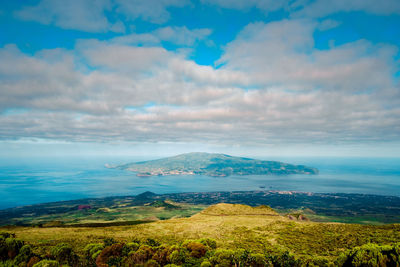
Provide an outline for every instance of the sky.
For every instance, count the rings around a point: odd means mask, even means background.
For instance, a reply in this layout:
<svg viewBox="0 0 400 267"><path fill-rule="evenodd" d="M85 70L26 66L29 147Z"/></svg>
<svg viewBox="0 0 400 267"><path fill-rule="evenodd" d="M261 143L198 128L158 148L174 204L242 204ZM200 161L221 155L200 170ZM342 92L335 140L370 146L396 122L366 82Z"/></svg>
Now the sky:
<svg viewBox="0 0 400 267"><path fill-rule="evenodd" d="M72 155L78 154L135 155L164 155L194 151L220 152L241 155L346 156L361 156L400 157L400 1L396 0L99 0L0 0L0 156Z"/></svg>

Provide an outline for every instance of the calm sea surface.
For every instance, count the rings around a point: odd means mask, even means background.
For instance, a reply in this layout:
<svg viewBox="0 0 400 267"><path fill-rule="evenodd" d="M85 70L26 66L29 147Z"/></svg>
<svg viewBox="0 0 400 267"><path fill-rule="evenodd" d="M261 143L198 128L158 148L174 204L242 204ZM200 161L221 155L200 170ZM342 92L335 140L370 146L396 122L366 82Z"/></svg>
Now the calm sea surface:
<svg viewBox="0 0 400 267"><path fill-rule="evenodd" d="M189 176L139 177L130 172L104 168L104 164L109 163L113 164L144 160L140 158L105 158L100 158L4 158L0 159L0 209L30 204L93 197L98 197L124 195L134 195L147 191L158 193L253 190L258 190L262 188L266 190L290 190L312 192L331 192L376 194L400 196L400 158L264 158L271 160L278 160L296 164L302 164L318 168L320 171L320 175L260 176L235 176L225 177Z"/></svg>

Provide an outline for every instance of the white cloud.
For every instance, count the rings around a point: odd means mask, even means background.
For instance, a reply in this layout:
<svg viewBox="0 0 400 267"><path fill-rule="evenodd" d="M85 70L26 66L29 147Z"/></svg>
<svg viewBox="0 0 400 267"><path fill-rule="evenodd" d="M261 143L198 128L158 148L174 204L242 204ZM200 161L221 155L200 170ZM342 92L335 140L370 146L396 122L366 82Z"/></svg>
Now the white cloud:
<svg viewBox="0 0 400 267"><path fill-rule="evenodd" d="M206 40L212 31L206 28L198 29L194 29L190 30L185 26L182 27L170 26L159 28L151 32L140 34L135 33L113 38L109 41L112 42L122 44L139 45L137 44L155 45L159 44L164 41L172 43L183 46L193 46L197 42Z"/></svg>
<svg viewBox="0 0 400 267"><path fill-rule="evenodd" d="M381 44L375 45L363 40L327 50L315 49L312 35L319 23L306 20L284 21L266 24L258 23L249 25L227 47L222 59L224 66L218 69L208 66L200 66L177 52L170 52L161 47L142 47L121 43L93 40L80 41L73 51L58 49L40 51L34 55L26 55L14 46L7 46L0 49L0 113L0 139L38 138L77 141L194 142L233 145L237 144L248 145L317 143L322 144L398 141L400 137L400 89L392 79L397 66L392 57L394 52L393 47ZM83 71L81 62L88 65Z"/></svg>
<svg viewBox="0 0 400 267"><path fill-rule="evenodd" d="M400 14L400 2L396 0L383 0L379 1L373 0L337 0L333 1L329 0L297 0L293 1L289 0L280 0L276 1L270 0L200 0L204 3L220 6L224 8L236 9L246 11L252 8L257 8L264 12L268 12L280 10L285 10L297 17L302 17L313 18L322 17L339 12L362 11L373 14L385 15L396 14Z"/></svg>
<svg viewBox="0 0 400 267"><path fill-rule="evenodd" d="M202 3L210 4L214 5L218 5L224 8L243 10L249 9L255 7L267 12L279 10L279 9L287 7L287 6L289 2L288 0L201 0Z"/></svg>
<svg viewBox="0 0 400 267"><path fill-rule="evenodd" d="M129 19L133 20L138 18L155 23L160 24L166 22L170 18L170 14L167 9L170 7L182 7L188 5L190 2L187 0L145 0L147 1L139 0L115 0L117 6L116 10L117 12L125 15Z"/></svg>
<svg viewBox="0 0 400 267"><path fill-rule="evenodd" d="M334 20L330 19L326 19L322 21L321 21L318 26L318 30L323 31L329 30L338 27L341 23L341 22Z"/></svg>
<svg viewBox="0 0 400 267"><path fill-rule="evenodd" d="M112 4L110 0L72 0L68 1L58 0L42 0L35 6L27 6L23 8L15 13L18 18L29 21L35 21L47 25L52 24L65 29L81 30L91 32L105 32L107 31L124 32L124 26L121 22L111 23L104 14L112 9Z"/></svg>
<svg viewBox="0 0 400 267"><path fill-rule="evenodd" d="M121 21L116 19L120 13L129 21L140 19L158 24L168 21L170 15L167 9L171 7L183 7L191 2L184 0L149 0L145 1L139 0L70 0L66 1L60 0L40 0L37 5L26 6L15 12L15 16L20 19L28 21L33 21L47 25L54 25L64 29L80 30L90 32L125 32L125 26Z"/></svg>
<svg viewBox="0 0 400 267"><path fill-rule="evenodd" d="M400 2L396 0L382 0L378 1L374 0L337 0L333 1L327 0L310 0L308 1L297 1L302 3L296 6L297 10L294 15L296 16L317 17L322 17L338 12L362 11L373 14L385 15L396 14L400 14Z"/></svg>
<svg viewBox="0 0 400 267"><path fill-rule="evenodd" d="M347 44L327 50L314 50L313 33L318 24L307 20L284 20L267 24L262 23L250 24L239 34L237 39L228 44L225 52L220 61L226 64L225 69L240 71L249 74L249 79L255 83L266 86L280 85L293 90L312 90L320 88L327 90L340 90L352 92L366 92L371 90L392 87L393 83L392 76L396 68L393 58L397 51L395 47L387 45L375 45L362 40Z"/></svg>

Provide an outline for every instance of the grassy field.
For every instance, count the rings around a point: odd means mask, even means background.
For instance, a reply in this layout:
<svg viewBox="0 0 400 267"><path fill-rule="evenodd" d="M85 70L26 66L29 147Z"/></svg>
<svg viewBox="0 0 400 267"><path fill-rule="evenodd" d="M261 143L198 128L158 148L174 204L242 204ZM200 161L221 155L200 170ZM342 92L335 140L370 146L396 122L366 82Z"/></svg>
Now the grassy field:
<svg viewBox="0 0 400 267"><path fill-rule="evenodd" d="M216 240L218 247L229 249L250 249L255 252L270 253L287 250L299 257L312 255L332 258L336 257L342 252L353 247L369 243L386 244L393 244L400 241L400 224L379 226L351 224L329 223L321 223L305 221L294 221L280 215L268 207L253 208L245 205L219 204L206 209L190 218L178 218L130 226L103 227L99 228L87 227L68 228L60 227L41 228L37 227L4 227L0 230L15 233L17 237L33 245L41 255L57 244L62 243L69 243L79 254L88 243L100 243L106 238L113 238L120 242L129 242L133 240L145 240L149 238L168 245L177 244L189 239L211 238Z"/></svg>

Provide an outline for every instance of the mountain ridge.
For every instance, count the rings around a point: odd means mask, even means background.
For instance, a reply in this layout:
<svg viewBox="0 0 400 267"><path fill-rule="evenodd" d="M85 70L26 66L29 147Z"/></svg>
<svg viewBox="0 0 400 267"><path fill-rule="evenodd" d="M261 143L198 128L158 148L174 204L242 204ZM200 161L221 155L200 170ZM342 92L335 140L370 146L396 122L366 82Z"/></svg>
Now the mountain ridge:
<svg viewBox="0 0 400 267"><path fill-rule="evenodd" d="M135 162L116 166L105 166L107 167L135 172L137 176L143 177L154 176L177 175L205 175L219 177L223 177L231 175L264 175L273 174L277 175L300 174L318 174L318 169L302 165L297 165L276 161L271 161L261 160L244 157L237 157L225 154L219 153L191 152L170 157L146 161Z"/></svg>

